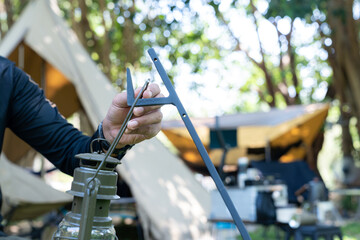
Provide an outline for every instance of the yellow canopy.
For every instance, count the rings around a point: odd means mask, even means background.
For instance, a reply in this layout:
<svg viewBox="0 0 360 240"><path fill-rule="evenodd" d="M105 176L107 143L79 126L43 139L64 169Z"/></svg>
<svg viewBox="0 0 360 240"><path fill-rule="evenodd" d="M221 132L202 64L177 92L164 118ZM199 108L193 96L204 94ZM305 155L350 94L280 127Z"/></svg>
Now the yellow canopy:
<svg viewBox="0 0 360 240"><path fill-rule="evenodd" d="M272 109L267 112L260 112L244 114L225 115L218 118L218 129L222 132L226 143L232 145L226 157L226 164L236 164L239 157L246 156L251 160L259 160L265 158L264 150L268 145L271 151L277 149L281 149L286 152L277 159L272 159L284 162L288 162L305 159L306 154L322 127L326 118L329 108L329 104L311 104L309 105L302 105L290 106L283 110L277 109ZM204 166L203 162L187 130L181 120L163 121L162 131L178 150L181 157L184 160L191 166L200 167ZM214 132L216 132L216 118L204 118L200 119L191 119L201 140L208 152L211 159L216 167L220 163L223 151L219 146L213 146Z"/></svg>

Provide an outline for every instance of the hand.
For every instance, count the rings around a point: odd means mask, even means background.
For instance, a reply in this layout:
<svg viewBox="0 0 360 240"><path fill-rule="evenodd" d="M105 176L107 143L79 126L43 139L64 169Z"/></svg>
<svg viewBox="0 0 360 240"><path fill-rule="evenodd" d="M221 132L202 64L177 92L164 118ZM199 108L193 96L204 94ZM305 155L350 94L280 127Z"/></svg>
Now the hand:
<svg viewBox="0 0 360 240"><path fill-rule="evenodd" d="M118 144L117 149L129 144L135 144L147 139L149 139L157 135L161 127L161 121L163 116L160 109L160 104L155 106L137 107L134 108L133 115L127 126L124 134ZM106 139L111 143L112 143L119 131L130 108L127 104L127 92L122 92L115 96L104 120L103 121L103 133ZM156 84L150 84L143 94L142 98L164 97L160 90L159 86ZM135 97L140 93L141 87L135 90Z"/></svg>

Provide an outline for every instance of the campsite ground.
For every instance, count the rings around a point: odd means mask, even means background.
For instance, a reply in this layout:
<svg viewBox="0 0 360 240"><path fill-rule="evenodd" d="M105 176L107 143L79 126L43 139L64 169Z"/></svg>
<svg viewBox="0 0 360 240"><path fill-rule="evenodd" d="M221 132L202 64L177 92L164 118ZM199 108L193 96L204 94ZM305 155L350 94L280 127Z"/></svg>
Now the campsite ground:
<svg viewBox="0 0 360 240"><path fill-rule="evenodd" d="M342 232L343 236L343 240L360 240L360 223L359 221L351 220L352 221L344 222L344 223L341 227ZM260 239L274 240L278 240L278 236L276 232L278 230L274 227L269 227L267 233L266 232L266 237L265 239L263 235L265 227L259 226L253 231L249 232L250 235L252 239L257 239L262 240ZM283 233L282 232L279 233L281 237ZM238 239L240 240L241 238L239 235ZM337 240L340 238L335 238L335 240Z"/></svg>

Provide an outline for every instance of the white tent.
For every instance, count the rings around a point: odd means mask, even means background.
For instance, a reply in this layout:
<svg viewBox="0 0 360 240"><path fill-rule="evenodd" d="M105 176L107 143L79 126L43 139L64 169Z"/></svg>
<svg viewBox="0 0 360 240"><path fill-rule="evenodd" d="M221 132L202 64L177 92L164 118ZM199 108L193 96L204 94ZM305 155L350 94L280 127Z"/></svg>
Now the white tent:
<svg viewBox="0 0 360 240"><path fill-rule="evenodd" d="M72 202L72 195L58 191L47 184L41 179L23 168L10 162L3 153L0 157L0 182L2 194L4 195L3 203L1 211L2 215L7 219L15 220L33 219L52 210L68 204Z"/></svg>
<svg viewBox="0 0 360 240"><path fill-rule="evenodd" d="M0 43L0 55L10 58L26 71L45 88L47 97L56 104L64 116L70 115L75 110L73 106L82 106L94 129L103 118L116 92L108 80L96 66L78 40L74 32L70 29L59 15L59 10L55 0L33 0L27 6L18 20ZM158 140L155 138L136 145L117 168L119 172L129 185L136 200L138 209L145 235L149 239L199 239L205 236L208 228L207 219L210 207L210 196L195 179L193 175L181 161L167 150ZM5 137L4 148L10 149L2 152L11 160L11 143L7 145ZM20 153L18 145L15 153Z"/></svg>

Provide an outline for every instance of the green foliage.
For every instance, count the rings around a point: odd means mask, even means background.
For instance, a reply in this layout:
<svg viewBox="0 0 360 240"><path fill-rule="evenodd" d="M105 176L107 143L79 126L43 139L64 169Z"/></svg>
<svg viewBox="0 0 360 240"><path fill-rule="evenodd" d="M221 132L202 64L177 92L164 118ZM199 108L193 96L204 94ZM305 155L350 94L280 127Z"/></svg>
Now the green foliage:
<svg viewBox="0 0 360 240"><path fill-rule="evenodd" d="M265 16L267 18L274 17L272 18L278 17L282 18L286 16L290 17L292 19L298 18L305 19L309 22L311 22L311 18L314 9L319 9L324 10L325 6L326 0L268 0L269 7Z"/></svg>
<svg viewBox="0 0 360 240"><path fill-rule="evenodd" d="M28 0L12 0L10 5L9 6L5 5L4 1L3 1L0 3L6 6L4 7L9 7L0 15L0 24L1 38L4 36L9 29L11 27L7 24L12 24L19 16L21 12L24 8L28 2ZM3 9L4 6L2 6Z"/></svg>
<svg viewBox="0 0 360 240"><path fill-rule="evenodd" d="M168 53L167 59L171 62L172 68L170 68L168 73L173 77L180 73L177 67L180 63L186 63L191 68L191 72L196 73L200 73L207 70L203 62L211 58L220 58L219 52L215 45L208 39L204 32L206 27L199 19L196 11L191 8L188 1L175 1L167 4L168 13L158 15L156 20L149 23L149 34L156 35L153 41L148 43L148 46L165 48ZM186 29L184 31L184 19L188 21ZM153 9L158 9L161 7L155 4Z"/></svg>
<svg viewBox="0 0 360 240"><path fill-rule="evenodd" d="M302 43L294 43L286 34L280 32L278 45L270 49L264 47L262 56L257 42L253 42L248 49L240 48L244 42L243 38L234 33L234 24L229 16L245 16L253 22L251 27L240 24L236 28L256 32L258 27L266 21L275 25L281 21L291 23L288 19L301 18L311 20L314 9L323 9L323 0L277 0L229 1L225 3L218 0L206 0L200 8L190 1L186 0L163 1L93 0L80 1L58 0L63 16L76 31L93 59L114 82L124 84L125 67L132 66L135 72L148 72L150 65L146 50L152 46L160 54L167 71L176 84L176 78L181 75L184 68L190 69L190 73L203 75L212 70L209 62L216 59L222 67L222 76L218 79L219 83L230 74L234 67L244 68L249 74L247 79L239 78L245 83L240 86L232 83L218 85L232 89L236 86L241 100L234 107L234 111L252 110L262 108L264 103L269 105L273 100L279 108L287 104L284 95L280 94L278 86L282 84L287 88L284 92L290 94L294 98L301 97L294 103L307 103L318 101L315 96L317 86L323 84L329 84L331 76L322 74L321 68L314 64L310 64L310 60L298 53ZM295 74L299 76L299 85L295 86L293 73L289 64L284 64L280 69L280 60L287 57L290 51L294 54ZM309 68L314 82L308 90L304 88L301 73L302 68ZM259 68L262 60L265 64L275 90L275 95L271 96L263 70ZM227 59L235 53L248 51L246 62L235 59L230 63ZM195 82L190 84L191 90L196 91L203 89L204 84ZM20 12L20 0L13 0L14 12ZM214 37L209 35L209 31L213 31L215 25L221 33ZM108 55L104 55L106 47L110 47ZM264 3L268 4L266 8L259 9ZM249 59L254 56L258 56L254 62ZM245 95L253 96L250 98L241 98ZM322 67L324 60L319 59ZM80 4L85 3L85 10ZM273 31L277 30L274 26Z"/></svg>
<svg viewBox="0 0 360 240"><path fill-rule="evenodd" d="M253 232L250 232L249 234L252 240L253 239L260 239L275 240L282 239L278 237L281 235L279 235L281 230L278 229L274 226L270 226L268 227L261 227L257 228L257 230ZM283 234L282 231L281 234ZM242 238L237 238L240 239Z"/></svg>
<svg viewBox="0 0 360 240"><path fill-rule="evenodd" d="M353 240L360 239L360 230L359 232L360 227L360 223L358 222L350 222L342 227L341 229L343 233L344 237L345 240Z"/></svg>
<svg viewBox="0 0 360 240"><path fill-rule="evenodd" d="M344 211L356 212L357 208L357 199L351 196L344 196L341 201L341 205Z"/></svg>
<svg viewBox="0 0 360 240"><path fill-rule="evenodd" d="M283 239L284 237L284 232L281 230L273 226L266 228L262 226L259 226L256 230L249 233L251 239L261 239L274 240ZM349 222L340 227L343 235L343 239L346 240L353 240L360 239L360 233L359 231L360 227L360 223L358 222ZM264 231L266 231L266 236L264 239ZM238 240L243 239L239 235ZM336 239L340 239L337 237L333 238Z"/></svg>

